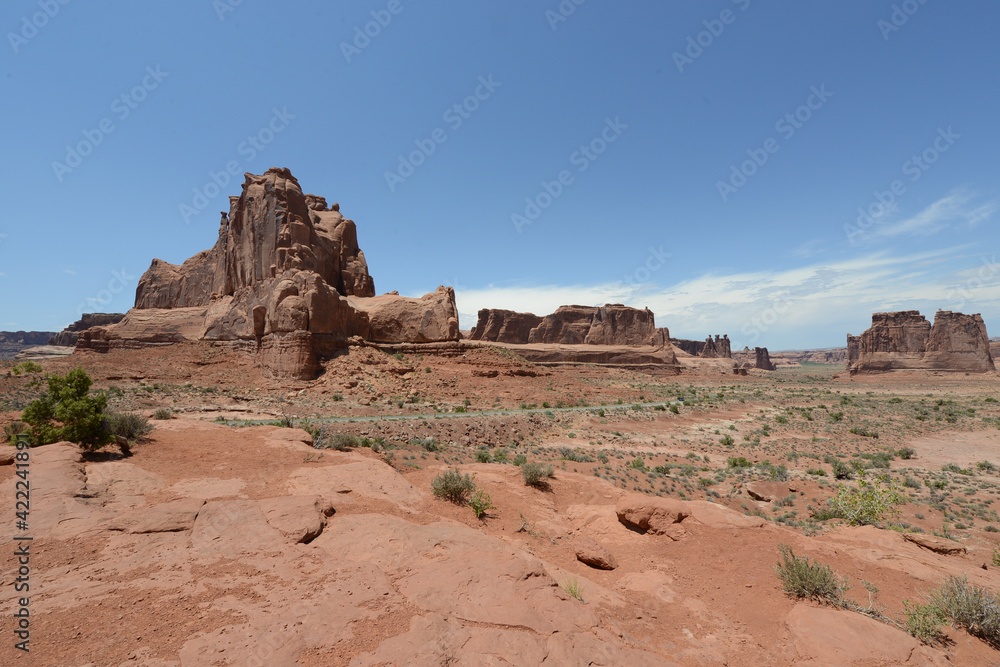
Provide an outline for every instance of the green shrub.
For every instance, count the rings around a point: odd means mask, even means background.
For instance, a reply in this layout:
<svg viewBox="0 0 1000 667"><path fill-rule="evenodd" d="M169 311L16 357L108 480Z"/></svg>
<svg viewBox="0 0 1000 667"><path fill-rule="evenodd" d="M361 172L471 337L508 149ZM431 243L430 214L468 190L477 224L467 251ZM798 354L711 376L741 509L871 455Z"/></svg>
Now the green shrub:
<svg viewBox="0 0 1000 667"><path fill-rule="evenodd" d="M742 457L728 457L727 462L728 467L733 468L747 468L752 467L753 464L747 458L740 456Z"/></svg>
<svg viewBox="0 0 1000 667"><path fill-rule="evenodd" d="M731 446L734 444L734 440L731 435L727 434L720 439L720 444L724 446Z"/></svg>
<svg viewBox="0 0 1000 667"><path fill-rule="evenodd" d="M923 643L930 645L939 643L943 641L942 626L947 619L943 611L933 604L918 605L907 600L903 600L904 611L905 615L904 626L908 633Z"/></svg>
<svg viewBox="0 0 1000 667"><path fill-rule="evenodd" d="M854 475L853 469L848 465L837 459L833 459L830 463L833 469L834 478L840 480L852 479Z"/></svg>
<svg viewBox="0 0 1000 667"><path fill-rule="evenodd" d="M130 443L136 442L153 430L153 426L149 422L147 418L137 413L131 412L121 412L108 410L106 416L109 430L112 435L124 438Z"/></svg>
<svg viewBox="0 0 1000 667"><path fill-rule="evenodd" d="M496 507L491 503L491 498L489 494L482 490L477 490L469 500L468 503L473 510L477 518L482 519L487 511Z"/></svg>
<svg viewBox="0 0 1000 667"><path fill-rule="evenodd" d="M832 508L852 525L869 525L877 523L885 518L898 516L899 512L894 506L905 502L905 497L898 482L894 480L884 483L878 480L871 482L865 479L859 479L857 489L842 485L830 502Z"/></svg>
<svg viewBox="0 0 1000 667"><path fill-rule="evenodd" d="M471 475L467 474L463 475L459 470L451 469L434 478L431 482L432 493L437 497L445 499L458 504L465 504L470 496L475 490L475 484Z"/></svg>
<svg viewBox="0 0 1000 667"><path fill-rule="evenodd" d="M107 427L104 414L107 404L107 397L102 391L92 396L88 394L92 381L82 367L70 371L64 376L53 374L46 379L47 391L39 398L29 404L22 413L22 418L29 426L29 441L35 446L66 440L80 444L84 449L93 451L112 441L112 436Z"/></svg>
<svg viewBox="0 0 1000 667"><path fill-rule="evenodd" d="M16 420L7 424L3 428L3 441L8 442L14 442L17 435L25 432L27 425L21 421Z"/></svg>
<svg viewBox="0 0 1000 667"><path fill-rule="evenodd" d="M674 414L679 414L679 409L677 404L671 404L669 408L670 412Z"/></svg>
<svg viewBox="0 0 1000 667"><path fill-rule="evenodd" d="M523 454L518 454L514 457L513 461L513 465L520 466L524 465L527 461L526 455L522 453Z"/></svg>
<svg viewBox="0 0 1000 667"><path fill-rule="evenodd" d="M346 451L351 448L355 448L361 446L361 440L356 436L352 434L342 433L327 434L324 430L319 439L314 439L314 448L319 449L333 449L339 451Z"/></svg>
<svg viewBox="0 0 1000 667"><path fill-rule="evenodd" d="M641 457L637 457L628 464L628 467L639 470L645 470L646 468L645 461Z"/></svg>
<svg viewBox="0 0 1000 667"><path fill-rule="evenodd" d="M489 463L491 460L491 455L489 450L485 448L481 448L476 451L475 457L478 462L485 463Z"/></svg>
<svg viewBox="0 0 1000 667"><path fill-rule="evenodd" d="M969 583L966 576L951 575L938 590L931 593L929 597L930 604L938 608L951 621L953 626L966 629L970 634L983 640L995 648L1000 646L1000 601L996 596L985 589Z"/></svg>
<svg viewBox="0 0 1000 667"><path fill-rule="evenodd" d="M913 448L908 447L904 447L896 450L896 455L900 458L906 460L910 460L915 456L916 452Z"/></svg>
<svg viewBox="0 0 1000 667"><path fill-rule="evenodd" d="M158 420L167 420L175 418L173 412L170 408L162 407L156 410L153 416L153 419Z"/></svg>
<svg viewBox="0 0 1000 667"><path fill-rule="evenodd" d="M532 486L541 486L547 482L547 479L553 477L554 473L554 467L550 464L546 464L538 462L529 462L521 465L521 472L525 485Z"/></svg>
<svg viewBox="0 0 1000 667"><path fill-rule="evenodd" d="M825 476L826 474L825 470L818 468L811 468L807 470L807 474L817 476Z"/></svg>
<svg viewBox="0 0 1000 667"><path fill-rule="evenodd" d="M806 557L797 557L788 545L779 545L780 559L774 568L786 592L800 598L808 598L842 607L844 595L849 588L846 578L839 577L829 566L814 562Z"/></svg>

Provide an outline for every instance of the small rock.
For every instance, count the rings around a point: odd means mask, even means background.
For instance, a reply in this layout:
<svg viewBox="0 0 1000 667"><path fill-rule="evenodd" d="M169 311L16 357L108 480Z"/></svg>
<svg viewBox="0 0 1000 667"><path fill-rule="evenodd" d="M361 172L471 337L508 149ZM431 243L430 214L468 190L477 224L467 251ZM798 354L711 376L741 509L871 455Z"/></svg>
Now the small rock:
<svg viewBox="0 0 1000 667"><path fill-rule="evenodd" d="M584 537L579 537L574 540L574 547L577 559L582 562L592 567L605 570L613 570L617 568L618 564L616 558L605 548L592 539Z"/></svg>

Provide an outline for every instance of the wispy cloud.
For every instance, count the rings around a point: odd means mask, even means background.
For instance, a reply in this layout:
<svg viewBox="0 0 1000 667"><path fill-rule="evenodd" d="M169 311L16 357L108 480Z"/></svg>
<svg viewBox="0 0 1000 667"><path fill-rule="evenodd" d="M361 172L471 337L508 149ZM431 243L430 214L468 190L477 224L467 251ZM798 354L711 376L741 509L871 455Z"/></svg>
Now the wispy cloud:
<svg viewBox="0 0 1000 667"><path fill-rule="evenodd" d="M913 217L892 223L882 223L873 230L869 238L889 238L903 236L911 236L924 237L939 233L957 223L969 226L975 226L989 219L998 210L998 204L993 201L978 205L972 205L973 194L965 189L954 191L947 196L936 201Z"/></svg>
<svg viewBox="0 0 1000 667"><path fill-rule="evenodd" d="M63 272L72 275L76 275L76 272L70 269L64 269Z"/></svg>

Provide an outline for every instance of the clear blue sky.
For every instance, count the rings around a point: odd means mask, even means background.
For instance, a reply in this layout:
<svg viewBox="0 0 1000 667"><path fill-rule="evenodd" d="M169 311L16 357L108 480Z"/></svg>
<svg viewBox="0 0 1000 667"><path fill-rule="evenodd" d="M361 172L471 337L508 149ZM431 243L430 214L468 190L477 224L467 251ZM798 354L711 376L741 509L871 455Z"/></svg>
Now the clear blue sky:
<svg viewBox="0 0 1000 667"><path fill-rule="evenodd" d="M1000 335L1000 264L996 264L1000 155L1000 3L989 1L899 0L637 2L421 2L417 0L266 3L260 0L185 0L167 3L11 0L0 9L3 88L0 238L0 329L56 330L77 318L77 311L123 311L131 307L138 278L155 257L178 263L215 242L219 217L247 171L288 166L307 192L323 195L354 220L378 291L417 295L453 284L465 329L487 305L547 313L560 304L617 301L647 307L679 338L727 332L737 345L765 345L773 349L837 346L869 325L872 311L919 308L930 318L937 308L983 313L992 335ZM230 163L239 176L220 190L210 180ZM434 152L399 168L420 145ZM857 227L859 207L876 215ZM877 192L890 205L879 214Z"/></svg>

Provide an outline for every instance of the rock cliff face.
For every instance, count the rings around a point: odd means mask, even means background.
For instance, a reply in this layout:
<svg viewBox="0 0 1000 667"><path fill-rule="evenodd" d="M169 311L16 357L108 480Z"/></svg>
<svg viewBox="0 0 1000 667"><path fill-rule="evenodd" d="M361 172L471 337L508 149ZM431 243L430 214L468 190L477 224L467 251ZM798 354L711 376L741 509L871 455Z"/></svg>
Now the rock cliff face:
<svg viewBox="0 0 1000 667"><path fill-rule="evenodd" d="M872 327L859 336L847 335L847 368L852 373L912 369L977 372L994 371L995 367L984 322L979 314L969 315L947 311L938 311L932 326L917 310L872 314Z"/></svg>
<svg viewBox="0 0 1000 667"><path fill-rule="evenodd" d="M703 341L699 341L680 339L671 339L671 344L677 348L691 355L706 358L732 358L731 344L727 334L725 335L715 335L714 339L710 336Z"/></svg>
<svg viewBox="0 0 1000 667"><path fill-rule="evenodd" d="M192 318L201 317L199 339L254 342L264 372L276 377L306 379L316 376L320 360L355 337L386 343L449 341L458 339L458 318L452 289L443 288L418 300L391 294L376 297L374 283L358 243L355 223L341 215L338 204L327 205L325 198L304 193L289 169L271 168L262 175L246 174L241 195L230 197L230 212L223 213L216 245L176 266L157 259L139 281L135 307L123 323L91 330L77 345L96 349L190 338Z"/></svg>
<svg viewBox="0 0 1000 667"><path fill-rule="evenodd" d="M470 339L519 344L528 343L530 331L541 323L543 318L531 313L521 313L509 310L491 309L480 309L477 324L472 331Z"/></svg>
<svg viewBox="0 0 1000 667"><path fill-rule="evenodd" d="M11 332L0 332L0 360L10 359L14 358L23 349L36 346L45 345L50 338L55 335L54 332L22 331L15 331Z"/></svg>
<svg viewBox="0 0 1000 667"><path fill-rule="evenodd" d="M94 326L104 326L120 322L126 315L122 313L87 313L82 315L81 319L68 326L62 331L51 337L48 341L47 345L58 346L65 346L72 347L76 345L79 333Z"/></svg>
<svg viewBox="0 0 1000 667"><path fill-rule="evenodd" d="M571 305L559 307L555 312L546 316L529 334L528 343L582 344L593 345L640 346L655 345L657 338L657 330L652 312L647 309L640 310L619 304L607 304L603 307Z"/></svg>

